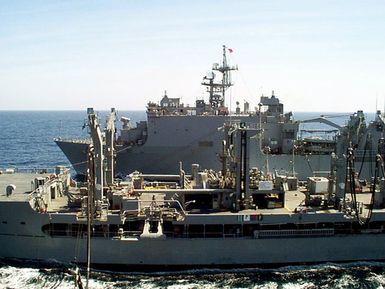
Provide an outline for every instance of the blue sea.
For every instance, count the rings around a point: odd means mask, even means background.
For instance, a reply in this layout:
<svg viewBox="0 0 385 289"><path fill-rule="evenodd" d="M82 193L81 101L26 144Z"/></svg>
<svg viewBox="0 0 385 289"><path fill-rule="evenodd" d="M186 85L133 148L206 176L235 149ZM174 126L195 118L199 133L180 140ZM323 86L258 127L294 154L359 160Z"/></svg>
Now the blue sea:
<svg viewBox="0 0 385 289"><path fill-rule="evenodd" d="M385 263L366 263L332 264L294 266L272 269L251 268L247 269L219 270L207 269L177 272L158 272L147 274L132 272L127 273L93 272L90 282L90 288L141 288L146 289L165 288L169 289L238 288L385 288ZM74 138L84 138L88 137L87 129L82 129L86 116L86 111L0 111L0 169L10 168L27 169L33 169L52 168L57 165L71 166L64 155L53 141L55 137ZM74 288L74 281L72 276L59 270L41 270L27 264L16 266L0 263L0 288ZM145 119L145 113L141 111L119 112L119 116L129 116L133 122ZM295 119L305 119L317 117L321 113L294 113ZM347 119L346 115L339 114L330 120L343 125ZM309 124L304 129L318 129L322 127L318 124ZM104 124L107 112L100 112L101 123ZM374 115L369 115L366 119L372 119Z"/></svg>

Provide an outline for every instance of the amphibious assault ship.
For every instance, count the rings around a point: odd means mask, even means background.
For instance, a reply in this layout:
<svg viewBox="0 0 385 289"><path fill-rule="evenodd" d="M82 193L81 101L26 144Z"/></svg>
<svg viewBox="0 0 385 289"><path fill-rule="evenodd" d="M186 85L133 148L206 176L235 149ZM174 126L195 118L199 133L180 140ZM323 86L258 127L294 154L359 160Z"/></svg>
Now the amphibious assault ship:
<svg viewBox="0 0 385 289"><path fill-rule="evenodd" d="M265 168L293 171L293 165L297 174L300 179L305 179L316 171L327 171L329 167L329 154L335 150L335 139L302 139L298 141L299 126L300 122L294 120L291 112L285 113L283 105L273 92L271 96L261 96L258 107L252 110L246 101L241 109L238 102L235 113L230 111L225 105L226 92L233 84L231 80L231 72L239 68L230 65L227 60L227 48L223 46L222 64L215 63L212 68L212 72L204 77L202 83L207 88L208 96L208 102L202 99L198 99L194 106L184 105L179 98L171 98L165 93L159 104L150 101L147 106L147 121L139 121L134 127L128 118L121 117L122 126L116 140L117 146L116 171L124 175L136 170L146 173L178 173L177 162L182 161L188 168L194 163L200 163L201 167L206 168L219 169L221 165L217 152L221 150L222 127L226 124L243 122L252 127L262 129L261 141L256 145L251 154L251 161L254 166L261 165ZM85 174L87 161L87 147L91 140L74 140L59 138L54 140L64 153L78 174Z"/></svg>
<svg viewBox="0 0 385 289"><path fill-rule="evenodd" d="M114 155L115 145L113 136L115 131L113 117L109 118L104 144L96 115L91 108L88 114L92 143L87 150L87 182L76 183L70 179L69 170L59 166L52 174L14 174L10 171L0 174L0 258L5 259L89 263L93 266L112 269L111 265L139 269L167 268L272 265L282 265L298 263L332 262L385 259L385 215L384 139L379 139L371 182L358 181L355 169L355 149L351 144L358 135L345 135L345 143L340 142L335 153L331 154L329 177L309 177L306 182L301 182L294 176L261 170L251 166L250 156L256 136L263 133L262 129L249 127L244 123L227 125L223 128L220 155L221 171L201 170L198 164L192 164L191 174L186 174L181 163L177 175L132 173L126 181L115 179Z"/></svg>
<svg viewBox="0 0 385 289"><path fill-rule="evenodd" d="M227 57L227 48L223 46L222 64L214 63L211 72L204 77L202 83L207 89L209 97L208 103L201 99L197 100L194 106L183 105L179 98L171 98L165 93L159 104L150 101L147 106L147 121L139 121L133 127L129 118L121 117L122 125L118 136L114 136L116 144L116 172L123 176L135 170L145 173L178 173L178 164L181 160L188 169L194 163L199 163L202 168L221 169L221 162L218 153L221 149L222 131L224 125L241 122L262 131L250 153L250 161L252 165L264 171L275 170L295 173L300 180L305 180L310 176L326 176L330 169L330 154L336 151L338 141L345 142L347 136L355 136L352 140L357 149L357 170L363 178L368 178L373 171L378 139L383 136L385 124L381 113L377 112L374 121L367 123L363 111L358 111L352 114L345 125L339 125L322 116L312 119L295 121L291 112L284 113L284 106L273 92L271 96L261 96L257 108L251 111L249 103L245 102L242 111L238 103L234 114L225 105L226 92L233 84L231 80L231 72L239 68L228 64ZM54 140L64 153L78 174L84 175L87 167L87 148L91 140L74 140L59 138ZM332 129L314 130L302 130L299 125L311 122L327 124ZM314 133L319 135L325 132L332 132L331 138L314 137ZM221 77L217 80L218 72Z"/></svg>

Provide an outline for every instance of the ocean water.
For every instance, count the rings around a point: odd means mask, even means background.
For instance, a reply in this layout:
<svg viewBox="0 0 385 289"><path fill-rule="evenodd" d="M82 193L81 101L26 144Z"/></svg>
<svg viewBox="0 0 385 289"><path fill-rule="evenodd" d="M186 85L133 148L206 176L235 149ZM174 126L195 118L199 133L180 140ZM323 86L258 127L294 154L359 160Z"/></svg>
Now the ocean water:
<svg viewBox="0 0 385 289"><path fill-rule="evenodd" d="M130 272L123 273L111 272L93 272L90 281L90 288L141 288L145 289L162 288L174 289L233 288L385 288L385 263L373 263L359 263L310 265L302 266L294 266L272 269L263 269L255 268L234 270L217 270L209 269L175 272L157 272L149 274ZM0 169L13 167L20 169L31 169L52 168L56 165L70 165L63 154L53 141L54 137L77 138L88 138L87 129L82 129L86 116L85 111L0 111ZM60 269L50 270L42 270L30 264L25 264L16 266L8 264L0 263L0 288L74 288L74 281L72 276ZM145 113L140 111L133 112L119 112L119 116L130 116L133 122L145 119ZM294 113L295 119L306 119L319 116L319 113ZM341 117L335 117L331 120L339 124L344 124L348 118L343 113ZM317 124L307 124L303 129L319 129L325 126ZM104 124L107 112L100 112L101 123ZM374 115L369 115L366 119L372 119Z"/></svg>
<svg viewBox="0 0 385 289"><path fill-rule="evenodd" d="M83 139L88 137L88 132L87 128L82 128L86 120L87 116L85 111L0 111L0 168L6 168L15 167L19 169L31 169L52 168L57 165L61 165L70 166L70 164L58 146L54 143L54 138L60 137L65 138L79 138ZM119 116L130 116L133 122L145 119L145 112L141 111L133 111L129 112L119 112ZM100 119L100 123L104 126L108 112L102 111L98 113Z"/></svg>
<svg viewBox="0 0 385 289"><path fill-rule="evenodd" d="M241 289L251 288L260 289L293 288L297 289L334 288L385 288L385 263L374 263L329 264L306 266L291 266L274 269L258 269L258 268L234 270L219 270L207 269L188 271L147 273L127 272L123 273L111 272L92 272L88 287L97 289L108 288L153 289L228 289L232 288ZM69 274L59 270L54 271L37 269L28 267L15 267L3 264L0 268L0 288L74 288L74 277Z"/></svg>

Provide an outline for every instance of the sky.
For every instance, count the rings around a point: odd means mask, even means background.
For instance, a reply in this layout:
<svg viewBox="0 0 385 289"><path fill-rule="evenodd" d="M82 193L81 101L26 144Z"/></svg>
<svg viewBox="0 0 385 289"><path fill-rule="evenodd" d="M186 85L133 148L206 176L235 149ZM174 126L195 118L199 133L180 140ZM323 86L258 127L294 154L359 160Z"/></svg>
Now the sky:
<svg viewBox="0 0 385 289"><path fill-rule="evenodd" d="M164 1L106 1L59 1L1 0L0 5L0 110L83 110L90 106L102 111L114 107L119 110L143 110L149 101L158 102L166 90L169 97L180 97L184 103L193 105L196 99L207 99L205 88L199 84L215 62L221 62L222 45L232 48L234 52L228 55L230 64L238 66L239 70L233 73L234 86L228 91L226 103L234 109L236 101L248 101L252 107L257 106L261 94L270 96L272 92L284 103L286 111L353 112L360 109L370 113L385 106L385 1L302 0L294 1L277 0L261 1L257 0L191 1L174 0Z"/></svg>

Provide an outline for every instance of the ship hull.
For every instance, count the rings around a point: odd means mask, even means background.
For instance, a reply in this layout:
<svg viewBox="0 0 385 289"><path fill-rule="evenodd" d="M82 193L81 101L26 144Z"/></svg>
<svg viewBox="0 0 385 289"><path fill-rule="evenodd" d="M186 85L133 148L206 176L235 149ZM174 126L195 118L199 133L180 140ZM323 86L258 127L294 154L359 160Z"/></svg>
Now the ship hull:
<svg viewBox="0 0 385 289"><path fill-rule="evenodd" d="M55 139L55 142L59 147L65 155L73 168L77 174L85 175L87 168L87 152L89 143L85 141L83 142L72 141L68 140L64 140L59 138L60 139Z"/></svg>
<svg viewBox="0 0 385 289"><path fill-rule="evenodd" d="M217 170L221 169L220 156L223 150L222 145L225 134L225 124L238 123L244 123L251 127L256 127L257 120L255 115L239 115L229 116L207 115L165 115L148 117L147 124L146 137L138 142L127 141L127 136L119 141L122 145L116 145L116 173L127 174L135 170L145 173L177 173L179 169L179 162L183 162L184 170L189 171L192 163L199 164L204 168ZM55 141L64 153L78 174L84 174L86 170L87 154L87 142L72 140L56 139ZM282 142L281 123L275 122L264 124L265 128L264 138L266 142L271 138ZM257 136L253 140L253 148L250 153L250 159L253 166L263 167L265 162L265 157L256 158L258 148L264 145L257 143ZM270 169L291 168L291 155L285 155L283 159L274 157L276 164ZM329 162L322 162L322 171L325 163L327 167ZM122 130L123 136L126 131Z"/></svg>
<svg viewBox="0 0 385 289"><path fill-rule="evenodd" d="M191 164L199 164L203 168L218 170L222 169L218 153L222 149L218 146L209 147L187 146L176 146L172 147L160 146L144 146L121 146L117 147L116 166L115 172L118 174L126 175L131 173L136 170L146 174L172 174L179 173L179 162L183 161L183 167L186 172L190 172ZM306 155L294 155L294 171L299 180L306 180L308 176L319 175L327 176L330 171L331 156L327 154L310 154ZM293 155L289 154L270 154L267 156L258 149L258 145L255 143L255 149L250 150L250 165L266 172L268 163L268 171L285 171L291 173L293 170ZM87 168L87 144L77 142L62 140L56 140L57 144L67 157L76 173L83 175ZM369 159L367 156L362 166L362 160L356 162L355 166L356 172L361 171L360 178L369 180L375 168L374 158Z"/></svg>
<svg viewBox="0 0 385 289"><path fill-rule="evenodd" d="M179 173L179 162L182 161L184 169L189 172L192 164L198 164L203 168L218 170L222 169L218 153L220 150L219 146L202 148L196 146L184 147L180 146L172 147L155 146L151 147L144 145L140 147L136 146L121 146L117 148L116 165L115 173L126 175L136 170L146 174L155 173ZM316 174L327 174L330 170L330 155L294 155L294 167L295 173L300 180L304 180L309 176ZM250 165L265 170L268 162L268 169L272 171L276 170L289 172L293 172L293 156L289 154L273 154L267 156L256 149L250 151ZM87 144L61 140L63 141L55 140L58 145L70 161L73 168L78 174L85 174L87 166Z"/></svg>
<svg viewBox="0 0 385 289"><path fill-rule="evenodd" d="M235 266L270 266L306 263L365 261L379 261L385 259L385 249L377 244L385 243L385 237L382 233L377 235L357 235L311 238L244 239L240 238L224 239L167 239L163 240L149 239L130 240L92 239L92 249L91 258L93 266L104 267L112 266L125 267L192 267ZM0 256L4 259L18 259L42 261L56 261L62 263L80 262L86 263L86 240L64 237L55 237L17 236L1 235L0 240L1 247Z"/></svg>
<svg viewBox="0 0 385 289"><path fill-rule="evenodd" d="M91 261L93 266L107 268L111 266L117 267L149 268L217 267L260 266L269 266L305 263L364 261L377 261L385 259L385 247L380 245L385 242L385 233L378 233L343 234L324 236L317 236L257 238L252 237L210 238L142 238L138 237L126 238L119 238L99 237L91 238ZM0 220L7 220L1 223L0 244L0 257L4 259L17 259L66 263L76 262L85 263L86 259L86 236L73 237L63 232L63 236L51 236L42 232L42 225L51 223L51 219L56 222L71 223L76 222L76 215L59 213L54 214L34 212L28 203L1 202L0 207Z"/></svg>

